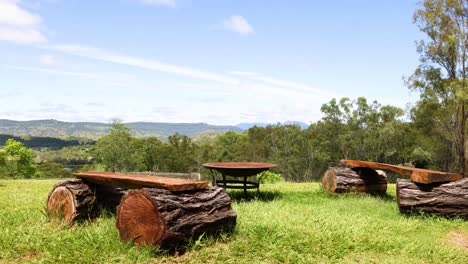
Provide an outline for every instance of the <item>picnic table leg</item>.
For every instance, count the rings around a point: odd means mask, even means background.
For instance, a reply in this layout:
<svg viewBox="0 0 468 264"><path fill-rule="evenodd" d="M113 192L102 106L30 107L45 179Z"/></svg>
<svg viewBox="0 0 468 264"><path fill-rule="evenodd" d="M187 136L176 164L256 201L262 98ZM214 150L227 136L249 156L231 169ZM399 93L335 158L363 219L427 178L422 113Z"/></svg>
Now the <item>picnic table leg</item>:
<svg viewBox="0 0 468 264"><path fill-rule="evenodd" d="M244 177L244 184L243 182L244 186L244 195L248 194L247 193L247 177Z"/></svg>
<svg viewBox="0 0 468 264"><path fill-rule="evenodd" d="M227 182L226 176L223 172L222 176L223 180L223 189L226 190L227 188L227 184L226 180Z"/></svg>

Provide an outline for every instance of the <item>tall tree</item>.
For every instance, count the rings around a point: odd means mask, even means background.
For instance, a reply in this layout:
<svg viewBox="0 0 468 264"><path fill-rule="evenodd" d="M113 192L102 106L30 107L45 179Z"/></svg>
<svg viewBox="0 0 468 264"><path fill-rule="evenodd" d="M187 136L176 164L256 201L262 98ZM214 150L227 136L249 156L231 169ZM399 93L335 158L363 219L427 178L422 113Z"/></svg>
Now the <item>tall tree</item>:
<svg viewBox="0 0 468 264"><path fill-rule="evenodd" d="M101 160L105 165L105 169L112 172L121 171L137 171L142 170L144 166L143 161L143 156L135 138L131 135L129 127L119 121L114 121L110 130L110 134L99 138L96 144L96 154L99 160Z"/></svg>
<svg viewBox="0 0 468 264"><path fill-rule="evenodd" d="M467 103L468 99L467 73L468 61L468 0L424 0L420 8L414 13L414 22L427 37L419 42L417 50L420 55L420 64L412 76L407 79L407 83L410 89L420 91L420 99L416 107L429 108L432 113L432 120L437 133L451 144L451 154L455 162L456 169L462 174L467 175L466 155L465 151L467 134L466 126L468 115Z"/></svg>

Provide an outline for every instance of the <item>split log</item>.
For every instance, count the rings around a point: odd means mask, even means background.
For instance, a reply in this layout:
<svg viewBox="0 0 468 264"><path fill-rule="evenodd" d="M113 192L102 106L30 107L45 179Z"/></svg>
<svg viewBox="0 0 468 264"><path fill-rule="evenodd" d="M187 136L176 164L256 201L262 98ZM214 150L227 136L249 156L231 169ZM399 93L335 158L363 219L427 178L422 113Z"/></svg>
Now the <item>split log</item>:
<svg viewBox="0 0 468 264"><path fill-rule="evenodd" d="M380 173L373 169L369 168L364 168L358 167L350 169L348 168L343 168L333 167L326 171L322 179L322 185L325 190L336 193L355 192L360 192L372 194L378 194L382 195L386 193L387 187L387 178L385 173Z"/></svg>
<svg viewBox="0 0 468 264"><path fill-rule="evenodd" d="M67 224L71 224L77 221L87 219L93 216L94 211L93 209L95 197L91 187L78 179L74 180L67 180L55 185L54 186L48 197L46 211L49 219L56 218L64 219Z"/></svg>
<svg viewBox="0 0 468 264"><path fill-rule="evenodd" d="M175 248L186 243L192 238L197 239L201 234L212 235L223 231L228 232L233 231L236 224L236 214L231 208L231 200L225 191L219 187L211 187L206 189L177 192L153 188L146 188L138 190L132 190L125 195L117 209L117 215L116 226L119 231L121 240L134 243L138 245L150 245L165 248Z"/></svg>
<svg viewBox="0 0 468 264"><path fill-rule="evenodd" d="M460 217L468 219L468 178L457 181L448 183L426 184L418 184L406 179L397 179L396 185L398 206L401 213L407 214L416 212L420 212L448 217Z"/></svg>

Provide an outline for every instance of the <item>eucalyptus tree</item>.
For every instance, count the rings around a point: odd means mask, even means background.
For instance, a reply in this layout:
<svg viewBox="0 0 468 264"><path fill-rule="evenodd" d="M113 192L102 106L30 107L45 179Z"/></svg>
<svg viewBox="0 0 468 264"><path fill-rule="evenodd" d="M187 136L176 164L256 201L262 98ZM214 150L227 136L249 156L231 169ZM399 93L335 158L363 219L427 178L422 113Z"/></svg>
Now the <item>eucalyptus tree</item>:
<svg viewBox="0 0 468 264"><path fill-rule="evenodd" d="M417 50L420 55L420 64L411 76L406 80L409 88L420 92L420 98L416 107L425 110L422 112L430 112L430 115L424 115L432 121L426 124L433 126L438 136L450 144L449 152L455 162L453 167L463 174L467 175L466 155L465 150L466 146L467 130L466 126L468 115L468 86L467 81L468 61L468 0L424 0L419 8L414 14L414 22L425 35L425 39L418 42Z"/></svg>

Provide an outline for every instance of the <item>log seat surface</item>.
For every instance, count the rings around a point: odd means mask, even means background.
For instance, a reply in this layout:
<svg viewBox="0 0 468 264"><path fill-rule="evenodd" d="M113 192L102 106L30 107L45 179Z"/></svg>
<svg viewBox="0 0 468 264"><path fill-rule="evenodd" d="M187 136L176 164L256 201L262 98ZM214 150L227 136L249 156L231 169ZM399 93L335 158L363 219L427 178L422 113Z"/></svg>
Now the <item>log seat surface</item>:
<svg viewBox="0 0 468 264"><path fill-rule="evenodd" d="M464 177L459 174L431 170L416 168L394 165L374 162L354 160L340 160L341 163L353 167L366 167L375 169L384 170L390 171L402 175L409 176L413 182L425 184L434 183L451 182L460 180Z"/></svg>
<svg viewBox="0 0 468 264"><path fill-rule="evenodd" d="M163 189L171 191L183 191L203 189L208 188L208 182L204 181L200 181L156 176L132 174L101 172L85 172L81 173L74 173L75 177L88 182L120 188L130 189L153 188Z"/></svg>

